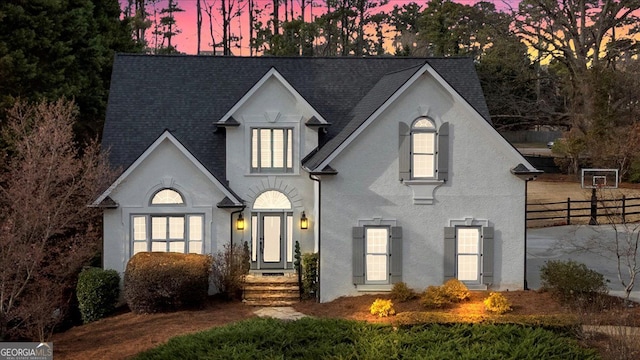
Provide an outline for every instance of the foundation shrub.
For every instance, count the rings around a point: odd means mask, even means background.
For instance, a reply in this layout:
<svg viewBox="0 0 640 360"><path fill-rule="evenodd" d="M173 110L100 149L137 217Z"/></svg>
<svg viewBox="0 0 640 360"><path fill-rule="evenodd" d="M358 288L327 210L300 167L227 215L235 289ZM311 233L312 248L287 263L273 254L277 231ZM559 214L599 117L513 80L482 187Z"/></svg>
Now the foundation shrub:
<svg viewBox="0 0 640 360"><path fill-rule="evenodd" d="M238 244L234 245L226 244L223 249L216 254L212 262L211 275L212 282L220 294L225 298L229 300L237 300L241 299L244 286L245 276L249 272L250 264L250 253L248 243L244 242L242 245Z"/></svg>
<svg viewBox="0 0 640 360"><path fill-rule="evenodd" d="M397 301L401 302L405 302L409 300L414 299L416 295L415 291L407 286L406 282L400 282L395 284L394 285L390 294L391 298Z"/></svg>
<svg viewBox="0 0 640 360"><path fill-rule="evenodd" d="M135 313L151 313L198 307L202 306L207 299L209 280L212 258L206 255L173 253L147 252L142 252L135 255L129 261L125 272L124 285L124 297L130 309Z"/></svg>
<svg viewBox="0 0 640 360"><path fill-rule="evenodd" d="M420 301L422 305L426 308L430 309L439 308L444 308L450 306L452 303L451 299L448 295L445 290L442 286L429 286L422 295Z"/></svg>
<svg viewBox="0 0 640 360"><path fill-rule="evenodd" d="M302 277L303 297L308 299L316 296L318 284L317 285L318 269L318 253L306 253L302 255Z"/></svg>
<svg viewBox="0 0 640 360"><path fill-rule="evenodd" d="M589 268L584 264L573 261L557 261L549 260L540 268L541 274L542 288L551 292L553 296L564 302L574 305L586 305L601 296L608 293L608 289L603 275Z"/></svg>
<svg viewBox="0 0 640 360"><path fill-rule="evenodd" d="M446 294L452 302L458 302L466 300L470 298L470 294L468 289L465 284L457 279L451 279L446 281L442 286Z"/></svg>
<svg viewBox="0 0 640 360"><path fill-rule="evenodd" d="M507 312L512 310L511 305L507 298L500 293L495 292L491 292L489 296L483 302L487 310L493 313L499 314L503 314Z"/></svg>
<svg viewBox="0 0 640 360"><path fill-rule="evenodd" d="M370 313L379 317L387 317L391 315L395 315L395 311L393 307L393 304L391 300L380 299L376 299L373 303L370 308Z"/></svg>
<svg viewBox="0 0 640 360"><path fill-rule="evenodd" d="M83 323L89 323L100 319L108 315L114 311L118 301L120 293L120 277L117 271L113 270L105 270L94 267L85 269L79 274L76 292L79 308Z"/></svg>

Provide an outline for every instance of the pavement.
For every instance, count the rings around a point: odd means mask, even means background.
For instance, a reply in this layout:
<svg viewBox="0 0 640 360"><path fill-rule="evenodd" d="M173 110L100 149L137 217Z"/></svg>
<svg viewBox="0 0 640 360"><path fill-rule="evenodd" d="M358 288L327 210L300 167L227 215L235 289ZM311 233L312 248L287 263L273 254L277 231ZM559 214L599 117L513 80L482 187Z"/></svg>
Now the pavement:
<svg viewBox="0 0 640 360"><path fill-rule="evenodd" d="M304 314L297 311L291 307L264 307L258 309L253 313L262 318L267 317L279 319L284 320L297 320L307 316Z"/></svg>
<svg viewBox="0 0 640 360"><path fill-rule="evenodd" d="M533 228L527 229L527 281L530 289L540 289L540 268L548 260L572 260L584 264L589 268L603 274L608 283L609 289L609 294L621 297L625 296L624 288L618 278L617 263L614 251L616 232L611 225L590 226L586 225L572 225L541 228ZM622 225L618 225L618 239L626 239L628 235L633 236L640 236L640 227L635 228L635 232L625 232ZM631 293L630 299L640 303L640 273L634 289ZM640 268L640 250L639 248L636 258ZM621 269L623 273L628 273L624 265ZM628 274L625 278L628 282Z"/></svg>

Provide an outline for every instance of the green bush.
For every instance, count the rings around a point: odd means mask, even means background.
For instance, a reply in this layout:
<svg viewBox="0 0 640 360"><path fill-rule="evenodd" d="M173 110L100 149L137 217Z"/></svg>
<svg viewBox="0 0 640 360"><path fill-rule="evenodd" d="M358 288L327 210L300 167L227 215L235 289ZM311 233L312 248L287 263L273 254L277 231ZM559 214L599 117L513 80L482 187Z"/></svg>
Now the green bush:
<svg viewBox="0 0 640 360"><path fill-rule="evenodd" d="M444 291L449 298L453 302L458 302L466 300L470 298L470 293L466 285L457 279L450 279L442 285Z"/></svg>
<svg viewBox="0 0 640 360"><path fill-rule="evenodd" d="M379 317L387 317L390 315L395 315L395 311L393 307L393 304L391 300L380 299L376 299L370 307L370 313Z"/></svg>
<svg viewBox="0 0 640 360"><path fill-rule="evenodd" d="M305 318L295 321L285 321L274 319L253 318L221 327L216 327L198 333L175 337L158 347L138 354L134 359L177 359L181 358L198 359L504 359L598 359L596 350L583 348L579 342L572 338L572 334L527 326L480 324L463 324L399 326L376 324L338 319L323 319Z"/></svg>
<svg viewBox="0 0 640 360"><path fill-rule="evenodd" d="M584 264L573 261L557 261L549 260L541 268L541 274L542 288L549 291L556 297L563 301L567 301L576 304L586 304L591 299L608 292L608 289L603 275L595 271L590 269Z"/></svg>
<svg viewBox="0 0 640 360"><path fill-rule="evenodd" d="M401 282L394 284L390 294L392 299L396 300L400 302L405 302L412 299L416 297L415 292L407 286L406 282Z"/></svg>
<svg viewBox="0 0 640 360"><path fill-rule="evenodd" d="M318 257L317 253L306 253L302 255L302 274L303 296L305 298L313 298L317 292L318 262Z"/></svg>
<svg viewBox="0 0 640 360"><path fill-rule="evenodd" d="M512 310L511 305L507 298L502 295L501 293L491 292L489 296L483 302L487 310L494 313L499 314L503 314L507 312Z"/></svg>
<svg viewBox="0 0 640 360"><path fill-rule="evenodd" d="M128 261L124 279L124 295L129 308L136 313L151 313L163 311L172 311L184 308L203 306L208 294L209 276L212 260L210 256L195 254L167 253L154 252L139 252Z"/></svg>
<svg viewBox="0 0 640 360"><path fill-rule="evenodd" d="M79 275L76 291L78 300L78 304L82 319L85 324L91 322L98 320L108 315L114 311L118 301L120 290L120 277L117 271L113 270L104 270L100 268L89 268L82 271Z"/></svg>
<svg viewBox="0 0 640 360"><path fill-rule="evenodd" d="M223 250L218 252L214 258L212 264L212 281L221 295L230 300L238 300L242 298L242 293L244 286L245 275L248 274L250 265L250 253L248 243L245 242L241 245L237 244L232 246L229 244L224 245Z"/></svg>
<svg viewBox="0 0 640 360"><path fill-rule="evenodd" d="M423 306L430 309L437 308L443 308L451 305L452 301L450 296L445 291L444 287L440 286L429 286L425 291L422 296L420 301Z"/></svg>

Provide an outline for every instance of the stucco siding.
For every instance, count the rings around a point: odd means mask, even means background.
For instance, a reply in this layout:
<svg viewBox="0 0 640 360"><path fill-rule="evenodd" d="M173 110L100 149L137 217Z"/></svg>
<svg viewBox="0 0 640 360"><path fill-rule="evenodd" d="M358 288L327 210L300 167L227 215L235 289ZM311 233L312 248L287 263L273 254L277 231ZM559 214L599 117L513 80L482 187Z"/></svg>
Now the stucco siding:
<svg viewBox="0 0 640 360"><path fill-rule="evenodd" d="M317 129L306 127L303 123L313 115L308 104L299 103L287 87L275 77L270 77L260 88L256 89L252 95L233 115L240 122L240 126L226 130L227 144L227 177L232 188L246 203L245 217L249 217L253 209L253 203L264 191L273 190L281 192L291 201L294 221L293 232L293 241L299 241L303 252L312 252L315 246L314 229L316 218L314 202L314 183L300 167L301 159L317 146ZM292 173L252 173L250 168L251 160L251 128L293 128L293 161L294 167ZM304 230L300 229L299 220L303 210L309 221L309 229ZM242 239L251 243L252 230L250 221L242 235Z"/></svg>
<svg viewBox="0 0 640 360"><path fill-rule="evenodd" d="M123 274L127 262L131 255L131 215L160 214L174 215L179 214L202 214L204 218L204 253L216 253L229 239L229 210L218 209L215 205L223 199L225 194L170 141L165 140L111 192L110 196L119 206L115 209L104 210L104 268L114 269ZM185 205L155 206L150 205L151 197L162 188L171 188L181 193L185 201Z"/></svg>
<svg viewBox="0 0 640 360"><path fill-rule="evenodd" d="M517 289L523 286L525 183L509 172L519 161L507 143L478 115L459 103L429 75L424 75L390 106L330 163L339 173L335 176L324 176L322 182L322 227L321 262L322 301L328 301L343 295L358 295L357 290L352 281L352 247L351 230L361 220L395 220L397 225L403 227L403 280L411 287L422 291L427 285L439 285L443 282L444 230L452 220L476 219L488 221L488 225L495 228L495 260L493 289ZM398 181L398 121L410 122L422 115L428 115L438 126L447 121L450 125L450 143L449 176L447 182L436 188L434 194L434 203L430 205L414 205L412 188Z"/></svg>

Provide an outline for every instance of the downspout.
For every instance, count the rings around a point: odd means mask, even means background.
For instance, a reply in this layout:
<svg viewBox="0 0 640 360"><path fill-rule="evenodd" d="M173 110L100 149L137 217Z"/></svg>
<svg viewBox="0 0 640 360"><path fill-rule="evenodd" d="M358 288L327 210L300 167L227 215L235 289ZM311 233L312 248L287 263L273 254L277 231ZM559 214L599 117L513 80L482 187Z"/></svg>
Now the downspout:
<svg viewBox="0 0 640 360"><path fill-rule="evenodd" d="M309 174L309 178L314 181L318 182L318 212L317 216L318 238L318 265L317 263L318 287L316 297L316 302L320 302L321 283L320 278L321 280L321 234L322 230L321 225L321 182L319 177L311 174Z"/></svg>
<svg viewBox="0 0 640 360"><path fill-rule="evenodd" d="M521 179L525 181L525 191L524 214L524 269L523 290L529 290L528 286L527 275L527 219L528 185L528 181L535 180L537 176L543 173L543 171L535 169L531 170L526 166L521 163L513 169L511 169L511 173L515 175Z"/></svg>
<svg viewBox="0 0 640 360"><path fill-rule="evenodd" d="M524 290L529 290L528 286L527 275L527 214L528 192L528 182L532 179L525 179L525 186L524 219Z"/></svg>

